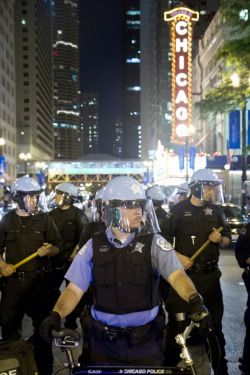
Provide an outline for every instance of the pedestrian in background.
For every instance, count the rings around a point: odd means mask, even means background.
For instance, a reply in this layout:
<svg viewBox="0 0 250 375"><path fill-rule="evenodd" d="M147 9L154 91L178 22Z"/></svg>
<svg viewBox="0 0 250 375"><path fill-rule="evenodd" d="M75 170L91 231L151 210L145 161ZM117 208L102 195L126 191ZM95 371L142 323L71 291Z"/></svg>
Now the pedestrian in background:
<svg viewBox="0 0 250 375"><path fill-rule="evenodd" d="M197 313L197 318L206 321L207 313L202 301L190 279L186 275L171 246L164 238L157 234L139 231L142 221L143 213L146 209L150 217L153 206L146 199L145 193L141 185L135 179L125 176L115 178L108 183L102 197L103 202L105 223L107 227L106 233L98 233L79 251L66 275L70 283L57 302L53 310L41 325L41 331L45 338L50 339L51 329L60 329L60 320L72 311L92 283L94 291L94 303L91 309L91 315L86 321L86 325L89 331L91 350L91 365L110 366L118 365L143 366L160 366L162 362L162 351L164 319L159 312L159 279L160 273L188 303L191 313ZM148 217L147 222L154 223Z"/></svg>
<svg viewBox="0 0 250 375"><path fill-rule="evenodd" d="M53 358L51 344L49 344L40 336L39 329L40 324L48 314L55 302L51 293L51 289L49 273L49 258L53 257L59 253L61 245L61 239L56 227L49 215L38 210L39 197L41 193L41 189L38 183L34 179L25 176L16 180L11 187L13 201L17 203L17 208L12 210L4 216L0 222L0 273L4 277L3 281L2 294L0 305L0 324L2 328L2 339L13 341L21 338L22 328L22 323L25 313L32 319L34 331L32 338L32 342L34 346L34 353L40 375L51 375L53 371ZM26 263L22 265L16 270L13 266L17 263L35 252L37 251L38 256Z"/></svg>
<svg viewBox="0 0 250 375"><path fill-rule="evenodd" d="M248 223L239 236L235 248L235 255L237 260L240 267L244 269L242 276L246 288L247 294L247 299L246 308L244 316L244 321L246 329L246 332L244 341L243 352L242 356L239 361L241 362L239 367L242 372L242 375L250 375L250 223Z"/></svg>

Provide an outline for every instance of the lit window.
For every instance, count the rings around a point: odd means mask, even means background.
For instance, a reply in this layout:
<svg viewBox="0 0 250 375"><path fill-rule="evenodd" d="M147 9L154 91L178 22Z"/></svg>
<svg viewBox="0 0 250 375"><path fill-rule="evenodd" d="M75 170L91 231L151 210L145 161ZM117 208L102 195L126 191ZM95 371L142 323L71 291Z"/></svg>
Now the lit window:
<svg viewBox="0 0 250 375"><path fill-rule="evenodd" d="M62 30L57 30L57 33L60 35L63 33Z"/></svg>
<svg viewBox="0 0 250 375"><path fill-rule="evenodd" d="M26 25L26 20L24 19L22 19L21 22L22 25Z"/></svg>
<svg viewBox="0 0 250 375"><path fill-rule="evenodd" d="M127 61L125 62L130 63L140 63L140 58L129 58L125 60Z"/></svg>
<svg viewBox="0 0 250 375"><path fill-rule="evenodd" d="M140 15L140 11L138 10L129 10L125 13L128 15L132 15L132 16L136 15Z"/></svg>
<svg viewBox="0 0 250 375"><path fill-rule="evenodd" d="M128 86L127 89L129 91L141 91L141 87L139 86Z"/></svg>

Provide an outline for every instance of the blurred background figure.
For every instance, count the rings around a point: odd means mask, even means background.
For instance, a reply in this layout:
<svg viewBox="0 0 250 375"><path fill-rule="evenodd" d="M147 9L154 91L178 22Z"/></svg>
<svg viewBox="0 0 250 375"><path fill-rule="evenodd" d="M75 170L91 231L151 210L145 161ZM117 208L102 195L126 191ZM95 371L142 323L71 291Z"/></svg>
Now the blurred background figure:
<svg viewBox="0 0 250 375"><path fill-rule="evenodd" d="M177 190L177 197L179 202L183 201L188 198L189 192L189 182L187 181L179 185L178 189Z"/></svg>
<svg viewBox="0 0 250 375"><path fill-rule="evenodd" d="M64 275L69 267L74 255L79 250L79 245L78 245L81 233L84 227L88 224L88 220L84 212L73 205L78 195L77 187L74 184L65 182L56 186L55 190L51 195L51 199L57 207L49 213L56 225L63 241L63 248L62 253L57 256L52 260L53 274L53 278L52 282L55 293L59 293L59 289L64 279ZM69 315L65 324L69 328L77 328L74 315Z"/></svg>
<svg viewBox="0 0 250 375"><path fill-rule="evenodd" d="M165 199L165 195L160 187L155 185L156 186L149 187L146 191L146 197L152 199L153 204L155 212L160 228L161 233L165 232L164 231L164 227L167 213L166 212L162 207L164 203Z"/></svg>
<svg viewBox="0 0 250 375"><path fill-rule="evenodd" d="M168 198L168 204L169 210L176 204L187 199L187 198L189 194L189 189L188 185L189 185L188 181L186 181L178 186L174 191Z"/></svg>
<svg viewBox="0 0 250 375"><path fill-rule="evenodd" d="M95 198L93 202L92 218L93 220L86 225L83 229L80 237L79 244L79 249L81 249L89 239L91 239L95 233L102 231L105 231L105 224L103 219L102 204L102 195L105 189L105 187L103 187L97 191L95 195Z"/></svg>

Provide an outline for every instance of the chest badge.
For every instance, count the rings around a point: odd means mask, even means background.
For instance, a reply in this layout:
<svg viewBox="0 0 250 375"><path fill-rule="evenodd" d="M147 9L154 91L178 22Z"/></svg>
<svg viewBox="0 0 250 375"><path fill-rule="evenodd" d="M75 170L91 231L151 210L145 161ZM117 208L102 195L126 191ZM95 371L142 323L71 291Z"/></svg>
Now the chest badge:
<svg viewBox="0 0 250 375"><path fill-rule="evenodd" d="M138 242L135 247L131 252L137 252L142 253L142 250L144 246L144 244Z"/></svg>
<svg viewBox="0 0 250 375"><path fill-rule="evenodd" d="M213 214L213 210L212 209L207 207L204 211L204 213L207 217L207 215L212 215Z"/></svg>

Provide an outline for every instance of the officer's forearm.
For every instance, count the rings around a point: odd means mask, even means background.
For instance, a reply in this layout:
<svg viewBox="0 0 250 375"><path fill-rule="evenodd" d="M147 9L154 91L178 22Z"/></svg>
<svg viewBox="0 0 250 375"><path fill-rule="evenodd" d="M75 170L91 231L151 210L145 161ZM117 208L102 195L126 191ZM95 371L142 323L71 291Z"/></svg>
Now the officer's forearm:
<svg viewBox="0 0 250 375"><path fill-rule="evenodd" d="M70 283L64 290L53 309L53 311L55 311L63 318L71 313L77 305L82 297L84 293L81 289Z"/></svg>
<svg viewBox="0 0 250 375"><path fill-rule="evenodd" d="M197 291L192 281L183 270L177 270L171 274L168 279L168 281L175 290L178 293L181 298L188 302L191 295L195 293L197 293Z"/></svg>

